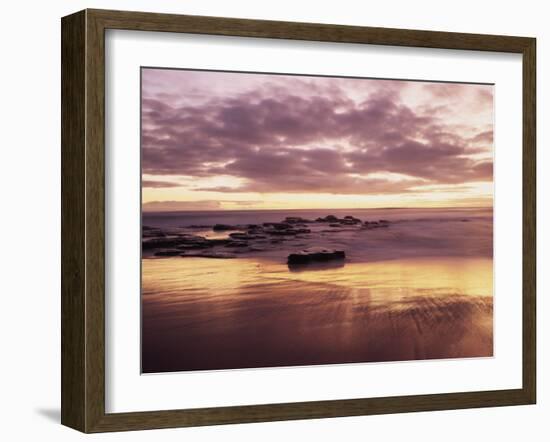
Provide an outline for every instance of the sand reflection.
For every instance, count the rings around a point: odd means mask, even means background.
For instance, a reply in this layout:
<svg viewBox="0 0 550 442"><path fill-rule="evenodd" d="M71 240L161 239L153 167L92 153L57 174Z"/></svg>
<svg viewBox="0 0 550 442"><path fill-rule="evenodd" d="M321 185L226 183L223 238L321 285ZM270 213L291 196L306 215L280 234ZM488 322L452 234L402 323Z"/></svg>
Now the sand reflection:
<svg viewBox="0 0 550 442"><path fill-rule="evenodd" d="M286 265L253 259L217 260L198 258L143 259L143 342L142 364L144 372L154 372L405 360L491 356L493 349L492 318L492 259L452 258L401 260L368 263L348 263L344 266L290 272Z"/></svg>

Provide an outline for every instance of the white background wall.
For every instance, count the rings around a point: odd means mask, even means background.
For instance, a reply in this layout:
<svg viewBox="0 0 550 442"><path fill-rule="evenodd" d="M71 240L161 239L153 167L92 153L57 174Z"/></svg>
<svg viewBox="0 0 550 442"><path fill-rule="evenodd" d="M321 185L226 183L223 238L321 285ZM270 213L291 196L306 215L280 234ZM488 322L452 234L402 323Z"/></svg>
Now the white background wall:
<svg viewBox="0 0 550 442"><path fill-rule="evenodd" d="M385 2L280 0L271 2L236 0L167 1L67 0L36 1L20 0L2 4L0 87L0 201L2 209L0 216L0 274L2 307L0 311L0 414L0 435L3 440L24 440L43 439L61 441L82 440L85 436L59 425L60 363L60 17L86 7L360 25L533 36L538 38L538 141L539 207L538 211L539 305L539 403L535 406L348 418L110 434L91 436L96 440L219 440L295 440L301 438L321 440L408 440L412 441L521 440L544 441L550 438L550 390L547 374L550 368L550 327L545 314L550 304L545 296L550 290L548 270L550 263L550 230L543 227L550 222L550 204L544 190L550 187L550 154L542 147L550 143L550 129L545 125L550 119L550 30L545 2L526 0L521 2L465 0L458 2L393 0Z"/></svg>

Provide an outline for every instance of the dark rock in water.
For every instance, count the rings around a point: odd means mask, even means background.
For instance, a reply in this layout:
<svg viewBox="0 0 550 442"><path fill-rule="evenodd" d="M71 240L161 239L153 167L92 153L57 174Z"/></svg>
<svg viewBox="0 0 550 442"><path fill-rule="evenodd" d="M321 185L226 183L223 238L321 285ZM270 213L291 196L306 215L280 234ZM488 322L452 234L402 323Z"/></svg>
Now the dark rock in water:
<svg viewBox="0 0 550 442"><path fill-rule="evenodd" d="M348 215L349 216L345 216L343 220L340 221L342 224L349 225L361 224L362 222L361 220L355 217Z"/></svg>
<svg viewBox="0 0 550 442"><path fill-rule="evenodd" d="M258 235L249 233L248 231L247 233L241 232L236 232L228 234L230 235L228 236L233 239L241 240L245 240L245 241L258 239L265 238L265 236Z"/></svg>
<svg viewBox="0 0 550 442"><path fill-rule="evenodd" d="M357 224L361 224L361 220L350 215L348 215L341 219L333 215L329 215L323 218L317 218L316 221L319 222L326 222L334 224L353 225Z"/></svg>
<svg viewBox="0 0 550 442"><path fill-rule="evenodd" d="M259 226L252 228L248 228L246 232L247 233L250 235L260 235L264 233L264 228Z"/></svg>
<svg viewBox="0 0 550 442"><path fill-rule="evenodd" d="M183 237L181 243L177 248L182 249L204 249L209 248L214 246L216 244L201 236L188 235Z"/></svg>
<svg viewBox="0 0 550 442"><path fill-rule="evenodd" d="M292 225L288 223L284 222L280 223L272 222L265 222L267 223L263 223L264 228L265 227L268 227L277 230L284 230L292 228Z"/></svg>
<svg viewBox="0 0 550 442"><path fill-rule="evenodd" d="M232 241L228 238L224 238L208 239L200 237L193 237L196 238L202 238L200 239L190 239L184 238L184 241L180 241L180 243L175 247L181 250L206 249L216 246L224 245L230 241Z"/></svg>
<svg viewBox="0 0 550 442"><path fill-rule="evenodd" d="M293 224L304 224L311 223L314 221L307 219L305 219L301 217L297 216L293 217L286 217L284 221L283 220L284 223Z"/></svg>
<svg viewBox="0 0 550 442"><path fill-rule="evenodd" d="M162 250L155 253L154 256L162 256L164 257L177 256L181 254L181 250L176 250Z"/></svg>
<svg viewBox="0 0 550 442"><path fill-rule="evenodd" d="M311 233L311 230L306 228L289 228L285 229L271 229L265 230L265 233L269 235L282 236L292 236L300 234L304 234Z"/></svg>
<svg viewBox="0 0 550 442"><path fill-rule="evenodd" d="M346 259L337 259L333 260L317 262L313 262L302 264L288 264L288 268L290 272L301 272L320 271L340 268L344 267L346 263Z"/></svg>
<svg viewBox="0 0 550 442"><path fill-rule="evenodd" d="M240 230L240 228L238 226L222 224L215 224L212 229L215 231L219 231L236 230Z"/></svg>
<svg viewBox="0 0 550 442"><path fill-rule="evenodd" d="M333 260L338 260L345 259L346 255L344 251L321 248L312 248L288 255L287 263L290 265L302 264L306 264L314 262L323 262Z"/></svg>
<svg viewBox="0 0 550 442"><path fill-rule="evenodd" d="M365 221L363 225L366 229L385 228L389 227L389 221L385 220L381 220L377 221Z"/></svg>
<svg viewBox="0 0 550 442"><path fill-rule="evenodd" d="M352 225L361 224L362 222L361 220L350 215L348 215L341 219L333 215L329 215L323 218L317 218L316 222L328 222L333 227L344 225Z"/></svg>
<svg viewBox="0 0 550 442"><path fill-rule="evenodd" d="M207 249L212 247L215 245L206 241L205 242L187 243L178 245L177 248L181 250L190 250L203 249Z"/></svg>
<svg viewBox="0 0 550 442"><path fill-rule="evenodd" d="M198 229L209 229L213 227L210 225L190 225L188 226L181 226L185 228Z"/></svg>
<svg viewBox="0 0 550 442"><path fill-rule="evenodd" d="M225 243L225 247L247 247L248 245L248 243L244 241L231 241L226 244Z"/></svg>
<svg viewBox="0 0 550 442"><path fill-rule="evenodd" d="M142 243L142 250L165 249L194 250L197 249L207 249L219 245L223 245L232 240L227 238L213 239L209 239L196 235L185 234L175 237L171 237L146 239Z"/></svg>
<svg viewBox="0 0 550 442"><path fill-rule="evenodd" d="M165 232L161 229L156 227L147 226L143 225L145 226L142 226L142 238L147 238L164 237L166 236Z"/></svg>
<svg viewBox="0 0 550 442"><path fill-rule="evenodd" d="M325 222L334 223L339 221L339 220L336 216L332 215L328 215L324 218L320 217L315 220L318 222Z"/></svg>
<svg viewBox="0 0 550 442"><path fill-rule="evenodd" d="M329 227L341 227L341 224L337 223L331 223L330 222Z"/></svg>
<svg viewBox="0 0 550 442"><path fill-rule="evenodd" d="M286 230L270 230L266 231L267 234L277 236L286 236L291 235L293 234Z"/></svg>
<svg viewBox="0 0 550 442"><path fill-rule="evenodd" d="M142 250L151 250L157 248L173 248L185 242L185 238L181 237L171 238L166 237L160 238L155 238L147 239L142 242Z"/></svg>
<svg viewBox="0 0 550 442"><path fill-rule="evenodd" d="M211 239L207 238L206 241L209 244L213 246L224 245L231 241L231 239L229 238L215 238Z"/></svg>
<svg viewBox="0 0 550 442"><path fill-rule="evenodd" d="M151 229L149 230L143 230L142 233L142 238L157 238L166 237L166 235L162 230L158 229Z"/></svg>

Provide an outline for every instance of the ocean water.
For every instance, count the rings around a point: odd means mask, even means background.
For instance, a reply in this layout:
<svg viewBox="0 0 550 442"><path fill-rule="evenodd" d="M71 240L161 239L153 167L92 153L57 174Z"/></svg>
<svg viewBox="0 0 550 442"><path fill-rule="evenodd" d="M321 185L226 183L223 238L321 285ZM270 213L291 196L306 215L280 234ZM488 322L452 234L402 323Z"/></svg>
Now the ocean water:
<svg viewBox="0 0 550 442"><path fill-rule="evenodd" d="M239 210L172 212L143 212L143 224L159 227L177 227L191 225L223 223L228 224L250 224L262 222L277 222L288 216L300 216L304 218L313 219L331 214L341 217L351 215L366 220L387 219L393 221L416 221L425 220L440 221L456 219L492 219L492 208L420 208L406 209L402 208L364 209L312 209L276 210Z"/></svg>
<svg viewBox="0 0 550 442"><path fill-rule="evenodd" d="M205 236L215 235L209 227L197 228L190 225L210 226L214 224L253 224L282 221L288 215L311 219L332 214L340 217L351 215L366 220L388 219L390 227L370 230L351 228L331 228L323 224L308 224L312 233L290 238L281 243L264 245L241 253L234 259L215 259L196 257L142 258L142 373L153 373L181 371L257 368L458 358L487 357L493 356L493 234L491 209L362 209L356 210L249 211L143 214L143 225ZM347 260L324 265L290 269L285 262L288 253L312 246L319 246L345 250Z"/></svg>
<svg viewBox="0 0 550 442"><path fill-rule="evenodd" d="M480 257L492 258L493 250L493 217L492 208L458 209L362 209L241 211L150 213L143 213L142 225L170 229L178 229L183 232L213 237L220 236L209 229L187 228L191 226L211 226L218 223L232 225L260 224L264 222L278 222L289 216L298 216L308 219L314 219L331 214L341 218L347 215L354 216L364 221L385 219L391 222L390 228L364 231L353 228L330 229L326 224L314 224L306 226L312 230L312 235L302 235L295 239L291 239L275 247L269 247L261 253L250 253L275 260L284 260L289 253L305 248L317 246L344 250L351 262L365 262L412 257Z"/></svg>

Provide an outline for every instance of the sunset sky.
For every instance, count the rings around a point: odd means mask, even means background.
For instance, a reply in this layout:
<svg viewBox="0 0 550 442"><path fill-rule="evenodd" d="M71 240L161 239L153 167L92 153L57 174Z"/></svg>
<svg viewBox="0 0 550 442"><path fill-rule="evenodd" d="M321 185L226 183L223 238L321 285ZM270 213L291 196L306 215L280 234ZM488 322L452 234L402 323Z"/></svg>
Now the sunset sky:
<svg viewBox="0 0 550 442"><path fill-rule="evenodd" d="M142 73L142 195L144 210L197 210L252 209L491 206L493 187L493 86L385 80L294 76L155 69L143 68Z"/></svg>

